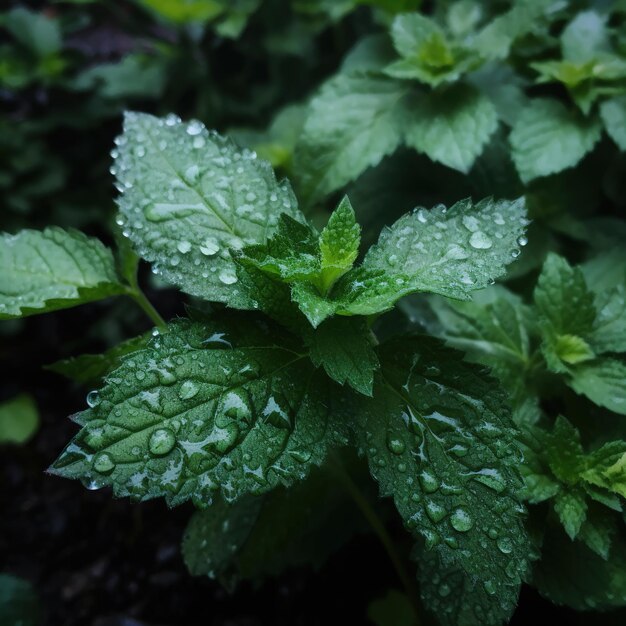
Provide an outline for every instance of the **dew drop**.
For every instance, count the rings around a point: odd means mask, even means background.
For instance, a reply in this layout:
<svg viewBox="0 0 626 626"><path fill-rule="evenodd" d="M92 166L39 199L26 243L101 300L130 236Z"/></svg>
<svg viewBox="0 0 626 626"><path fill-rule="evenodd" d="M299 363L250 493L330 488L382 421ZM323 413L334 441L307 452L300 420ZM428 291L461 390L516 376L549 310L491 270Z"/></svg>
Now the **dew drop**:
<svg viewBox="0 0 626 626"><path fill-rule="evenodd" d="M501 537L497 539L496 544L499 550L504 554L510 554L513 549L513 545L511 540L507 537Z"/></svg>
<svg viewBox="0 0 626 626"><path fill-rule="evenodd" d="M426 470L423 470L419 477L420 483L423 489L427 493L434 493L439 488L440 484L439 480L437 479L435 475Z"/></svg>
<svg viewBox="0 0 626 626"><path fill-rule="evenodd" d="M262 413L264 421L278 428L282 428L291 429L293 424L289 409L285 399L278 395L276 396L270 396Z"/></svg>
<svg viewBox="0 0 626 626"><path fill-rule="evenodd" d="M95 479L93 479L83 483L86 488L91 491L97 490L103 487L104 483Z"/></svg>
<svg viewBox="0 0 626 626"><path fill-rule="evenodd" d="M101 452L94 457L93 466L94 470L102 474L107 474L113 471L115 467L115 463L109 453Z"/></svg>
<svg viewBox="0 0 626 626"><path fill-rule="evenodd" d="M425 506L426 512L429 518L435 523L439 522L447 515L447 511L444 507L437 503L433 501L428 501Z"/></svg>
<svg viewBox="0 0 626 626"><path fill-rule="evenodd" d="M203 124L197 120L192 120L187 124L186 131L190 136L197 136L202 132L203 128Z"/></svg>
<svg viewBox="0 0 626 626"><path fill-rule="evenodd" d="M177 245L177 249L178 249L180 253L185 254L190 251L191 247L192 247L190 242L186 240L182 240L184 241L180 241Z"/></svg>
<svg viewBox="0 0 626 626"><path fill-rule="evenodd" d="M483 583L484 588L486 592L490 595L495 595L497 588L495 584L492 580L488 580Z"/></svg>
<svg viewBox="0 0 626 626"><path fill-rule="evenodd" d="M488 235L479 230L473 233L470 237L469 242L472 247L476 249L488 249L492 247L492 242Z"/></svg>
<svg viewBox="0 0 626 626"><path fill-rule="evenodd" d="M511 255L513 258L517 258L520 254L520 250L516 248L511 251Z"/></svg>
<svg viewBox="0 0 626 626"><path fill-rule="evenodd" d="M86 402L89 407L93 408L100 404L100 400L101 401L99 392L97 390L93 390L88 393L86 397Z"/></svg>
<svg viewBox="0 0 626 626"><path fill-rule="evenodd" d="M218 430L218 435L214 441L215 448L219 453L223 454L229 451L236 443L239 436L239 428L236 423L229 423Z"/></svg>
<svg viewBox="0 0 626 626"><path fill-rule="evenodd" d="M248 394L244 389L237 389L228 392L222 397L221 404L221 412L226 416L233 419L243 420L247 422L249 421L252 415L252 411Z"/></svg>
<svg viewBox="0 0 626 626"><path fill-rule="evenodd" d="M211 238L207 238L204 242L200 247L200 251L203 255L208 256L213 256L218 253L220 249L219 245L215 239Z"/></svg>
<svg viewBox="0 0 626 626"><path fill-rule="evenodd" d="M406 448L405 443L398 437L394 435L390 432L387 436L387 446L390 451L391 452L396 455L400 455L403 454Z"/></svg>
<svg viewBox="0 0 626 626"><path fill-rule="evenodd" d="M173 432L168 428L158 428L151 434L148 445L151 453L157 456L162 456L169 453L174 447L176 442L176 438Z"/></svg>
<svg viewBox="0 0 626 626"><path fill-rule="evenodd" d="M218 277L221 282L226 285L231 285L237 282L237 277L234 271L230 269L222 269L219 274Z"/></svg>
<svg viewBox="0 0 626 626"><path fill-rule="evenodd" d="M178 393L180 399L185 400L191 399L198 393L199 389L196 383L189 380L182 383Z"/></svg>
<svg viewBox="0 0 626 626"><path fill-rule="evenodd" d="M522 235L523 236L518 237L517 242L519 246L523 247L527 245L528 243L528 239L527 237Z"/></svg>
<svg viewBox="0 0 626 626"><path fill-rule="evenodd" d="M469 531L472 527L474 522L471 516L467 510L462 507L458 507L452 514L450 518L450 522L453 528L459 532L465 532Z"/></svg>
<svg viewBox="0 0 626 626"><path fill-rule="evenodd" d="M301 463L305 463L309 461L311 457L311 452L304 450L292 450L288 452L297 462Z"/></svg>

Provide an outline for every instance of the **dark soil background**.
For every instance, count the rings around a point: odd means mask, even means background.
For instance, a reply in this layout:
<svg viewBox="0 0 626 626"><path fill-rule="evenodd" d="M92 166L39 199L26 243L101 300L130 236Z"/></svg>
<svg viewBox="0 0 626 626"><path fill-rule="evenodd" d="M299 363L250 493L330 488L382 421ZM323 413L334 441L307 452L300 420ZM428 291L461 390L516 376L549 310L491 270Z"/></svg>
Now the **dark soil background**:
<svg viewBox="0 0 626 626"><path fill-rule="evenodd" d="M139 504L112 498L109 490L89 491L80 484L48 475L44 472L78 428L66 416L85 407L84 391L57 375L43 370L40 365L70 353L77 337L95 351L102 346L89 338L108 303L26 319L17 333L3 338L1 350L3 380L0 401L22 390L35 395L42 414L42 425L33 440L23 447L2 447L0 454L0 556L1 570L24 577L33 583L41 602L45 626L308 626L334 624L367 625L366 609L369 602L399 584L385 554L373 536L355 537L318 572L305 569L290 571L256 589L244 584L231 595L210 579L190 577L181 559L179 543L193 507L185 506L170 510L160 501ZM553 606L525 586L512 624L624 624L623 613L589 616ZM132 303L120 301L113 308L126 324L140 331L148 325L136 316ZM175 315L175 294L161 291L155 301L164 314Z"/></svg>

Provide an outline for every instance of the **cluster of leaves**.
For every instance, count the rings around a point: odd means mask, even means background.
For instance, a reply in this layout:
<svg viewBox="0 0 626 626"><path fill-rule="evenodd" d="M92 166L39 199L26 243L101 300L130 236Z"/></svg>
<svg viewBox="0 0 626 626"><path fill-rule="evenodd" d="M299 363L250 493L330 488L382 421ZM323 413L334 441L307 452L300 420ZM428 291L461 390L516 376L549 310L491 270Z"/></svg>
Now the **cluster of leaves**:
<svg viewBox="0 0 626 626"><path fill-rule="evenodd" d="M347 498L349 493L370 521L388 512L374 490L394 505L412 544L421 600L443 625L504 624L513 612L522 580L551 600L583 611L626 606L624 507L626 488L626 273L623 176L626 171L625 3L542 0L518 2L435 2L427 13L411 0L298 0L285 9L272 2L136 0L128 12L145 11L175 38L156 41L113 62L75 72L64 45L34 57L19 88L46 83L108 99L97 115L115 115L129 99L165 97L162 106L186 111L229 133L241 147L194 120L128 113L112 154L119 204L117 251L73 229L23 230L0 239L0 319L14 319L116 296L130 297L150 315L157 327L98 355L88 354L58 362L51 369L92 387L86 410L73 416L81 429L50 471L139 500L162 497L172 506L190 500L197 506L182 545L190 572L217 578L227 586L307 563L316 566L364 525ZM191 57L214 60L208 41L223 51L232 44L243 57L265 56L270 80L243 85L208 68L184 76L192 83L209 77L217 87L190 108L177 104L187 87L170 91L173 69ZM190 297L187 317L164 323L138 288L138 256L150 263L155 274ZM16 10L2 18L18 45L31 40L34 29L75 28L46 16ZM411 620L413 608L394 593L370 607L372 620ZM324 59L319 44L331 31L345 43ZM315 79L284 79L310 57ZM417 602L401 556L393 555L412 602ZM259 64L253 61L242 75L257 76ZM14 48L4 46L2 58L14 58ZM278 183L272 166L290 178ZM373 523L387 543L383 521Z"/></svg>

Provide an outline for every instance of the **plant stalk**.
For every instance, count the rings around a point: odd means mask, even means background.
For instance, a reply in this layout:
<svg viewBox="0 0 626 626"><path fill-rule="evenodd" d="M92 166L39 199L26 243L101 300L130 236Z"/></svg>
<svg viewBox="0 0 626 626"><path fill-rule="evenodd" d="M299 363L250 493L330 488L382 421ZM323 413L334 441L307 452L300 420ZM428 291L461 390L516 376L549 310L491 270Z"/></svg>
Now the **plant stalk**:
<svg viewBox="0 0 626 626"><path fill-rule="evenodd" d="M154 324L157 327L161 330L165 330L168 327L165 321L158 312L135 281L128 289L128 294L150 319Z"/></svg>
<svg viewBox="0 0 626 626"><path fill-rule="evenodd" d="M408 573L396 546L379 516L359 489L338 459L331 459L331 466L343 487L368 522L383 546L391 562L412 606L415 617L415 626L420 626L421 605L416 584Z"/></svg>

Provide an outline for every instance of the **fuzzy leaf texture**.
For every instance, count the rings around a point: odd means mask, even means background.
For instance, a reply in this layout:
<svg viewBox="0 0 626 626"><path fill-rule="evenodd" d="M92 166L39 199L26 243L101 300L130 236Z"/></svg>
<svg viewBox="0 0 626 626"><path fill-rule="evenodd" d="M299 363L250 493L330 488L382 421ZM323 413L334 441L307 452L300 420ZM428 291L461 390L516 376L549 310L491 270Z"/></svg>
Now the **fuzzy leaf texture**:
<svg viewBox="0 0 626 626"><path fill-rule="evenodd" d="M52 467L52 473L82 480L89 488L111 485L115 495L146 499L163 496L173 506L191 498L199 507L209 505L216 490L229 502L249 493L262 494L279 485L289 485L305 477L312 466L321 462L330 446L346 441L339 424L334 422L334 403L329 380L315 371L309 361L267 327L230 315L230 323L199 324L183 320L169 325L168 332L153 339L149 347L130 356L107 379L99 394L88 399L92 407L74 417L83 427Z"/></svg>
<svg viewBox="0 0 626 626"><path fill-rule="evenodd" d="M446 348L437 340L422 335L395 340L380 347L381 379L376 385L373 400L362 399L355 412L359 421L356 430L361 448L368 458L372 475L379 483L382 495L392 497L406 526L421 539L428 558L438 558L441 568L451 571L470 590L491 599L480 611L495 616L484 622L476 615L477 623L500 623L502 610L508 615L514 608L521 580L526 571L530 545L522 523L524 509L516 497L522 484L516 469L521 456L514 440L514 431L504 396L485 372L462 362L460 353ZM424 599L436 608L440 605L428 590Z"/></svg>
<svg viewBox="0 0 626 626"><path fill-rule="evenodd" d="M24 230L14 235L4 234L0 235L0 319L8 319L57 310L123 293L125 289L117 277L113 255L100 241L73 230L68 231L55 227L50 227L42 231Z"/></svg>
<svg viewBox="0 0 626 626"><path fill-rule="evenodd" d="M270 165L248 150L240 150L230 141L207 129L197 121L182 123L174 114L161 119L146 114L126 113L123 135L117 139L117 155L114 166L120 196L118 202L123 227L141 256L153 264L153 270L189 294L224 303L240 302L238 278L229 250L237 250L248 244L262 243L275 231L280 213L286 213L296 219L302 219L289 183L285 181L279 184Z"/></svg>
<svg viewBox="0 0 626 626"><path fill-rule="evenodd" d="M458 299L468 299L471 292L483 288L504 272L507 264L514 260L517 241L523 234L527 223L523 200L509 201L497 201L486 199L474 205L470 200L459 201L448 210L441 204L428 211L421 208L403 216L393 225L383 231L377 244L370 248L362 264L340 278L327 298L311 285L300 283L292 286L292 296L312 324L316 326L328 317L336 313L343 315L367 315L389 310L401 297L417 291L431 292Z"/></svg>

